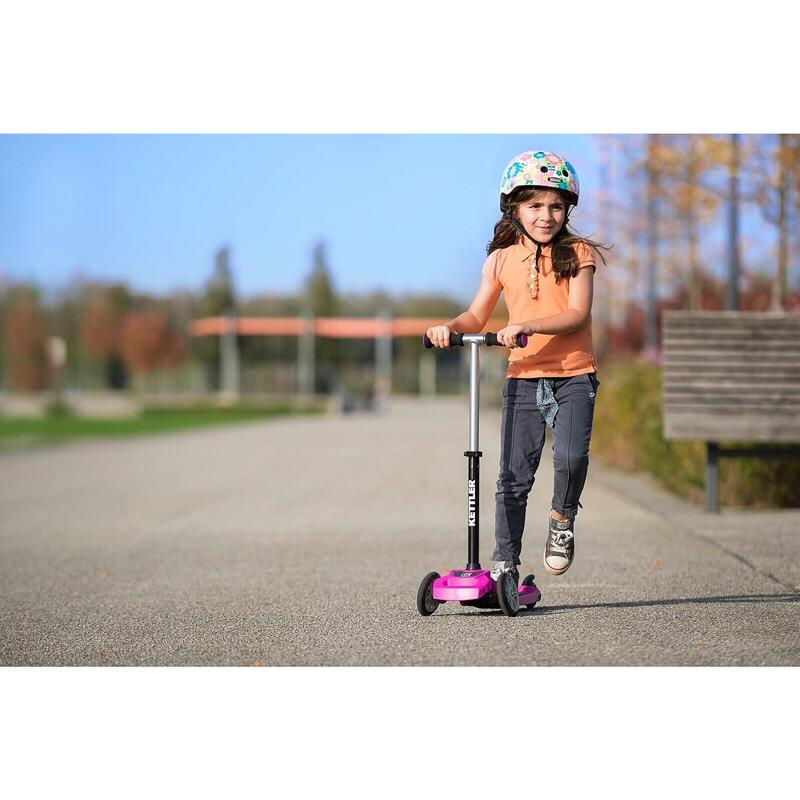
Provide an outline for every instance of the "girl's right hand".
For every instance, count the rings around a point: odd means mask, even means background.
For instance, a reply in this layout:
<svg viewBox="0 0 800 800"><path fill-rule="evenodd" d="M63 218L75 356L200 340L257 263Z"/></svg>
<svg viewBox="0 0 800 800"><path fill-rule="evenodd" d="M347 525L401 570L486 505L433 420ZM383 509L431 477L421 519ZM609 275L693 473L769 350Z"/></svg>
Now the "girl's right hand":
<svg viewBox="0 0 800 800"><path fill-rule="evenodd" d="M456 332L448 325L431 326L427 331L426 334L435 347L448 349L450 346L450 335Z"/></svg>

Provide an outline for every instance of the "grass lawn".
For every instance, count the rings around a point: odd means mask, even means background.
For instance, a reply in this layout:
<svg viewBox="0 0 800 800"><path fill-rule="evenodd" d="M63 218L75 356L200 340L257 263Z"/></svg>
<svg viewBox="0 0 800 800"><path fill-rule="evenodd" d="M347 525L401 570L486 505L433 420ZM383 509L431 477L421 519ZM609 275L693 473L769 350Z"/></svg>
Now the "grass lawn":
<svg viewBox="0 0 800 800"><path fill-rule="evenodd" d="M127 418L85 418L64 414L51 415L42 418L0 417L0 450L18 446L48 444L83 438L112 437L124 437L259 420L294 414L314 414L322 411L322 407L299 408L287 404L261 408L251 407L225 407L203 406L181 408L175 407L155 407L144 410L139 416Z"/></svg>

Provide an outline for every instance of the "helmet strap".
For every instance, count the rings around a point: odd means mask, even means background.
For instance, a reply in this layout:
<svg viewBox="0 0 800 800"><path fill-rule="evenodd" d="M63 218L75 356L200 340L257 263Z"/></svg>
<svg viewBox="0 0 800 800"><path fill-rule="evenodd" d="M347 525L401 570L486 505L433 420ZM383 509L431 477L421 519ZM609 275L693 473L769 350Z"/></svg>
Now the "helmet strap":
<svg viewBox="0 0 800 800"><path fill-rule="evenodd" d="M527 232L522 224L516 218L512 217L511 222L513 226L521 235L525 236L536 245L536 252L534 265L537 271L539 270L539 262L542 249L542 245L537 241Z"/></svg>
<svg viewBox="0 0 800 800"><path fill-rule="evenodd" d="M512 216L511 221L512 226L522 235L527 237L532 242L535 244L538 244L519 221L519 220Z"/></svg>

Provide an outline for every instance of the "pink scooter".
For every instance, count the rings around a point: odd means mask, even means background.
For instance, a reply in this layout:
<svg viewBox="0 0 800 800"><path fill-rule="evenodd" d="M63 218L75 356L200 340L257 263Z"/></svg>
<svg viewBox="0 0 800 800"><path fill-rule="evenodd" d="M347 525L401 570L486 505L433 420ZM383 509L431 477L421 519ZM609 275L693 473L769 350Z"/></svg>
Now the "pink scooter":
<svg viewBox="0 0 800 800"><path fill-rule="evenodd" d="M468 459L467 501L468 519L468 562L463 570L451 570L443 576L436 572L431 572L422 580L417 595L417 609L423 617L434 613L440 604L449 601L459 602L463 606L472 606L482 608L499 608L508 616L516 616L521 606L534 607L542 597L534 582L534 574L529 574L518 587L510 573L501 573L497 581L492 578L489 570L482 569L479 560L479 463L482 453L478 450L479 372L479 345L500 346L495 333L481 334L451 334L450 346L470 345L470 389L469 448L464 454ZM524 348L527 344L527 335L519 334L516 345ZM425 334L423 340L424 348L431 349L434 345Z"/></svg>

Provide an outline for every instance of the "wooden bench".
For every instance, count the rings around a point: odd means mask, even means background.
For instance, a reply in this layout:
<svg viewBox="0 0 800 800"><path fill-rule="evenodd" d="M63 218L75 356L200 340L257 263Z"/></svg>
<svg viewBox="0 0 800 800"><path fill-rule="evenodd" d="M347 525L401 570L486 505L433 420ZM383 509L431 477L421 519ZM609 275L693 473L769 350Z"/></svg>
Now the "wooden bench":
<svg viewBox="0 0 800 800"><path fill-rule="evenodd" d="M705 489L706 510L718 512L718 462L720 457L800 457L800 447L721 448L718 442L800 443L800 314L783 312L699 312L667 311L663 319L663 378L662 399L664 436L668 440L704 440L707 447Z"/></svg>

